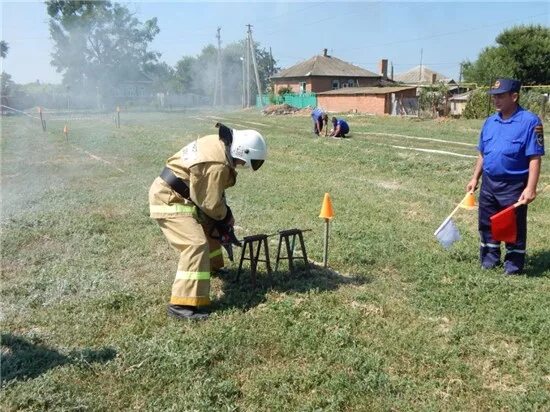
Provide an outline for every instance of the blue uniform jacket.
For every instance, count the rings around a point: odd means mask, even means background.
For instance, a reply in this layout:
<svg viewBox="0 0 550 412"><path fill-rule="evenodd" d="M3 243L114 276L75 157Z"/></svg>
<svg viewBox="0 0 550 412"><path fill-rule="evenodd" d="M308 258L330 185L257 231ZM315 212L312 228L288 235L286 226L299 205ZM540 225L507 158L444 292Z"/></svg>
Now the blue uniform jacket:
<svg viewBox="0 0 550 412"><path fill-rule="evenodd" d="M534 114L520 107L516 111L510 118L503 120L499 112L487 118L482 128L479 140L478 149L483 157L483 172L495 178L521 178L527 176L530 156L544 156L544 143L541 120Z"/></svg>
<svg viewBox="0 0 550 412"><path fill-rule="evenodd" d="M349 133L349 126L345 120L340 119L338 120L337 121L335 127L340 126L340 132L341 134L345 134Z"/></svg>
<svg viewBox="0 0 550 412"><path fill-rule="evenodd" d="M312 111L311 115L314 120L314 121L318 121L320 122L324 113L321 109L317 108Z"/></svg>

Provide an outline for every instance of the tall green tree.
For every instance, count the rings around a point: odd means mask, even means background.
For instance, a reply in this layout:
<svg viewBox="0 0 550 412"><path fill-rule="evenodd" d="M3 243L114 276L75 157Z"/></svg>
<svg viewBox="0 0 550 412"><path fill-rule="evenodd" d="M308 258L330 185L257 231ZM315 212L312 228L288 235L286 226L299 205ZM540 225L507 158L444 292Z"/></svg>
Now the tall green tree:
<svg viewBox="0 0 550 412"><path fill-rule="evenodd" d="M179 60L176 64L174 75L175 91L179 93L198 92L199 87L195 85L193 81L194 73L194 68L196 64L196 58L188 56L184 56L183 58Z"/></svg>
<svg viewBox="0 0 550 412"><path fill-rule="evenodd" d="M3 101L2 104L4 104L4 98L11 95L13 92L16 85L15 84L12 80L11 75L3 71L0 75L0 93L2 97Z"/></svg>
<svg viewBox="0 0 550 412"><path fill-rule="evenodd" d="M159 32L156 17L141 23L125 6L107 1L84 1L46 0L48 14L50 18L50 33L54 43L54 51L52 55L52 64L63 76L63 82L66 86L83 90L99 90L104 94L111 90L117 84L127 78L135 78L139 71L156 62L160 54L148 49L150 43Z"/></svg>
<svg viewBox="0 0 550 412"><path fill-rule="evenodd" d="M524 84L530 85L539 84L548 84L550 77L550 27L538 26L521 26L506 30L496 38L496 42L507 51L508 55L512 58L515 63L515 77L522 80Z"/></svg>
<svg viewBox="0 0 550 412"><path fill-rule="evenodd" d="M2 58L6 58L9 48L8 43L2 40L1 42L0 40L0 57Z"/></svg>
<svg viewBox="0 0 550 412"><path fill-rule="evenodd" d="M539 25L519 26L505 30L495 38L497 45L484 48L475 62L467 61L463 62L464 79L469 82L487 85L497 77L513 77L521 80L525 85L546 84L550 78L550 65L547 60L550 55L550 28Z"/></svg>
<svg viewBox="0 0 550 412"><path fill-rule="evenodd" d="M153 92L168 92L172 91L175 87L175 79L174 77L175 69L164 62L156 64L148 64L145 70L153 81Z"/></svg>

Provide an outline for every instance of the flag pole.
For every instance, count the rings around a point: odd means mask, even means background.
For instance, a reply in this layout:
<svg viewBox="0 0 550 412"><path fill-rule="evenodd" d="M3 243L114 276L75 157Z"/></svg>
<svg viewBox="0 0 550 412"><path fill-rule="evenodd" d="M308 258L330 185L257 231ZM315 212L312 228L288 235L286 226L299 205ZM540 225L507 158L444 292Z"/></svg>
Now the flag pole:
<svg viewBox="0 0 550 412"><path fill-rule="evenodd" d="M452 217L460 208L465 199L468 194L468 192L465 196L458 204L455 208L443 222L434 233L434 235L438 235L437 234L447 223Z"/></svg>

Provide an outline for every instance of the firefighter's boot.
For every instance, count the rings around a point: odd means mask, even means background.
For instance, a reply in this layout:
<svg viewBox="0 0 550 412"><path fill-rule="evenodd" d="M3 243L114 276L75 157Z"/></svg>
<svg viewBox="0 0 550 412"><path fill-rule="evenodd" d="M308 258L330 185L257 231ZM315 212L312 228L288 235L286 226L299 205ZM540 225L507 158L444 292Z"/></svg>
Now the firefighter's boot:
<svg viewBox="0 0 550 412"><path fill-rule="evenodd" d="M179 319L198 320L205 320L210 316L206 313L202 313L198 312L197 308L193 306L175 305L169 303L167 310L168 315Z"/></svg>

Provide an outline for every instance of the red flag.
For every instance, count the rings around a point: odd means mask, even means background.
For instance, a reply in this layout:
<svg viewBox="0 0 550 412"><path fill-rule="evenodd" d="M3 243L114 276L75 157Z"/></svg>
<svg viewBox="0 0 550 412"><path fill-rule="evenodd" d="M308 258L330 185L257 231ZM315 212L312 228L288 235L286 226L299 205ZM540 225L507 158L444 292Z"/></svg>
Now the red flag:
<svg viewBox="0 0 550 412"><path fill-rule="evenodd" d="M490 217L492 238L497 241L503 241L507 243L515 243L517 237L516 208L519 204L519 202L501 211Z"/></svg>

